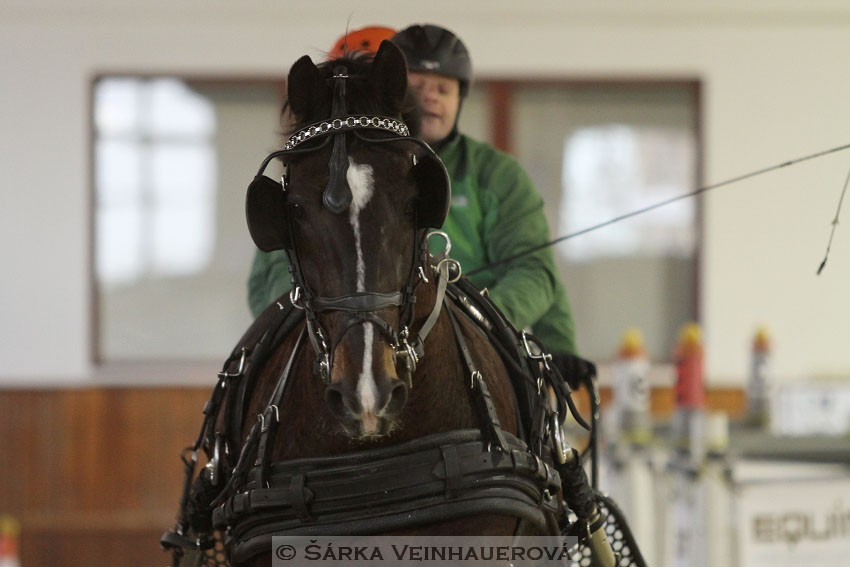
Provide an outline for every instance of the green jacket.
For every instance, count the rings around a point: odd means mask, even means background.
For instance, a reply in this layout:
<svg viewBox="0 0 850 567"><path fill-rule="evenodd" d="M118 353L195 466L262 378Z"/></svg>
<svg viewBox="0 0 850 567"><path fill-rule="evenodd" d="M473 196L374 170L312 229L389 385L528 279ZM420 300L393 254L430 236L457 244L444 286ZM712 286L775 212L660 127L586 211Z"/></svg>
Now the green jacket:
<svg viewBox="0 0 850 567"><path fill-rule="evenodd" d="M452 239L451 256L459 261L466 273L550 240L550 234L543 207L544 203L526 173L512 157L487 144L459 135L440 148L439 153L451 177L452 201L450 212L443 229ZM530 327L552 353L576 353L573 321L565 290L558 276L551 249L547 248L502 266L485 270L472 276L469 280L478 288L488 288L491 299L518 328ZM269 304L291 288L286 255L283 251L265 253L257 251L249 281L249 304L255 317ZM441 251L442 239L432 239L433 252Z"/></svg>

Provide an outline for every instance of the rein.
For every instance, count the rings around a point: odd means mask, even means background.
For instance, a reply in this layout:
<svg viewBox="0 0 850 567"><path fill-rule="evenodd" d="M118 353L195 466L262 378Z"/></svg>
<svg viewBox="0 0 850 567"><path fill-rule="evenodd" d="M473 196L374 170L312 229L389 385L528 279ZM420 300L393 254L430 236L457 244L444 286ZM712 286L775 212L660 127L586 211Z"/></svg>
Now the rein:
<svg viewBox="0 0 850 567"><path fill-rule="evenodd" d="M510 256L474 269L466 274L469 276L504 265L548 247L603 228L691 197L716 189L727 186L771 172L834 153L850 149L850 144L845 144L828 149L742 174L713 184L700 187L693 191L681 194L614 217L571 233L555 238L547 242L528 248ZM817 275L821 273L826 264L844 196L850 183L850 172L848 172L840 197L832 227L824 258L818 268Z"/></svg>

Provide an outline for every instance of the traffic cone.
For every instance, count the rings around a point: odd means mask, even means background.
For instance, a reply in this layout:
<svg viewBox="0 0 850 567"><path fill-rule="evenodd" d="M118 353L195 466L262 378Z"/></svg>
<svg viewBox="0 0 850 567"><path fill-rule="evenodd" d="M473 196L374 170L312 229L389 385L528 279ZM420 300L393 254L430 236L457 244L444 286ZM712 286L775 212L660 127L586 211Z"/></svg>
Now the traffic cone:
<svg viewBox="0 0 850 567"><path fill-rule="evenodd" d="M771 343L769 334L765 327L760 327L753 338L752 347L750 374L747 391L747 413L745 421L747 425L763 429L769 425L769 407L768 384L770 368L770 359Z"/></svg>
<svg viewBox="0 0 850 567"><path fill-rule="evenodd" d="M20 526L17 520L9 515L0 516L0 567L21 567L19 552Z"/></svg>

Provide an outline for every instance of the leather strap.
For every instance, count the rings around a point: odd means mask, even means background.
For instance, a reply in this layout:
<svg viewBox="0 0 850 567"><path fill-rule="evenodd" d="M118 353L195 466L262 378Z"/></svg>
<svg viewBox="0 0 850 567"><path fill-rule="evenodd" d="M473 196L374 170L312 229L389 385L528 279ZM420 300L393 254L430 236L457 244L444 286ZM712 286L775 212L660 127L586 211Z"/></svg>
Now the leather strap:
<svg viewBox="0 0 850 567"><path fill-rule="evenodd" d="M234 495L214 511L214 525L233 527L233 534L240 545L272 532L277 535L336 533L343 525L345 533L367 533L384 529L387 518L408 517L392 527L420 525L411 519L424 523L424 518L435 521L479 513L502 513L526 518L539 526L544 520L542 511L555 512L555 499L545 500L543 493L556 491L561 481L554 469L529 452L522 441L508 433L504 433L509 449L505 452L488 452L479 430L463 430L444 434L436 434L396 446L322 458L300 459L271 464L268 478L270 489L262 485L255 470L243 491ZM431 513L440 510L439 518Z"/></svg>
<svg viewBox="0 0 850 567"><path fill-rule="evenodd" d="M482 420L482 430L485 434L490 444L494 445L499 450L507 450L508 446L488 388L480 372L475 365L457 320L451 309L447 310L455 335L457 344L465 364L467 373L470 377L474 400Z"/></svg>
<svg viewBox="0 0 850 567"><path fill-rule="evenodd" d="M267 464L274 442L280 421L279 412L286 386L302 348L307 328L302 328L291 353L265 409L262 415L261 428L257 451L257 456L254 466L259 468L261 481L263 483Z"/></svg>
<svg viewBox="0 0 850 567"><path fill-rule="evenodd" d="M310 514L307 505L312 499L312 493L305 488L305 481L304 474L298 473L291 477L287 492L288 502L293 508L301 522L307 522L311 520Z"/></svg>
<svg viewBox="0 0 850 567"><path fill-rule="evenodd" d="M368 292L360 292L338 297L315 297L313 300L314 311L321 312L329 310L352 312L372 311L390 307L396 307L402 305L403 301L402 294L400 291L386 293Z"/></svg>
<svg viewBox="0 0 850 567"><path fill-rule="evenodd" d="M445 493L447 497L454 498L458 496L463 485L462 480L462 476L461 465L456 445L444 445L440 447L444 464L445 478Z"/></svg>
<svg viewBox="0 0 850 567"><path fill-rule="evenodd" d="M241 379L231 378L230 382L237 380L227 397L225 422L227 442L232 449L231 458L236 460L237 450L241 443L243 422L253 391L255 383L269 356L297 326L303 319L302 312L293 308L286 298L282 297L276 302L270 305L256 320L240 340L234 352L247 346L248 359ZM236 466L231 461L230 466Z"/></svg>
<svg viewBox="0 0 850 567"><path fill-rule="evenodd" d="M437 289L434 307L417 334L417 342L422 343L428 335L439 317L444 300L447 284L449 279L448 270L448 263L443 263L442 266L445 267L445 274L442 269L435 272L437 281Z"/></svg>

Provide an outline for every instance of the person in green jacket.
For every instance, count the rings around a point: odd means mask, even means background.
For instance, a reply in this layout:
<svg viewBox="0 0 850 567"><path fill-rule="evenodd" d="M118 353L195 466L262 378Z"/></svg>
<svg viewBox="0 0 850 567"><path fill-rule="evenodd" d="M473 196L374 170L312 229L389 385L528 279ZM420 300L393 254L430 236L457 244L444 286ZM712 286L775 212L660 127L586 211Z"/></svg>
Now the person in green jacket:
<svg viewBox="0 0 850 567"><path fill-rule="evenodd" d="M460 262L467 273L551 240L544 210L544 203L529 177L515 159L489 145L461 134L457 128L457 119L472 79L471 61L464 43L450 31L436 25L413 25L396 34L391 40L406 54L409 72L409 85L419 101L422 118L421 137L433 147L445 164L451 178L452 204L443 229L452 240L451 256ZM487 288L491 299L516 327L531 329L553 355L564 376L575 375L581 359L577 360L573 319L564 287L558 275L551 249L545 248L505 264L480 271L469 278L478 289ZM255 317L290 288L287 257L283 251L265 253L257 251L249 282L249 304ZM442 246L437 238L431 244Z"/></svg>

